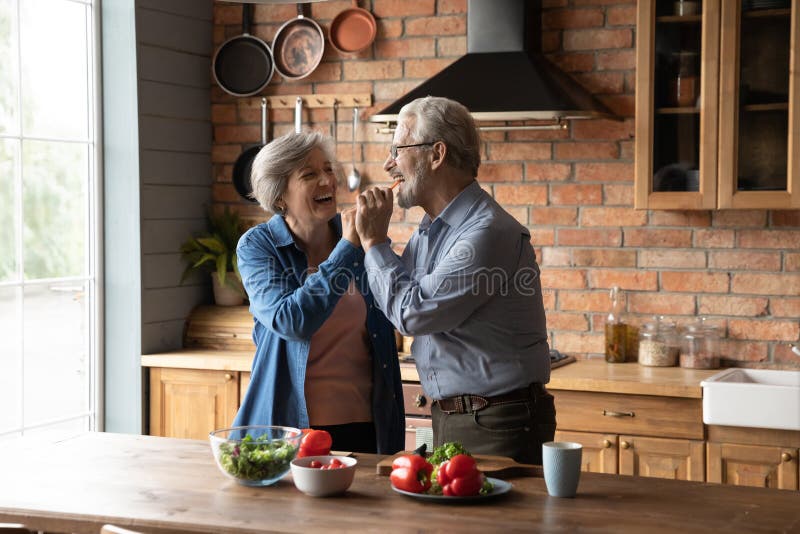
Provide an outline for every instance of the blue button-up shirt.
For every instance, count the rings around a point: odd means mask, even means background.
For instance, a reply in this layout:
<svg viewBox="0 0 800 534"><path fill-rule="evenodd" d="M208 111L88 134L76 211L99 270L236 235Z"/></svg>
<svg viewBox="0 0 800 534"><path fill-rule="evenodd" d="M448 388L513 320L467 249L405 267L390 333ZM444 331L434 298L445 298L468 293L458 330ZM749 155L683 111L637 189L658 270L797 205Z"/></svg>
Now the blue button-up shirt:
<svg viewBox="0 0 800 534"><path fill-rule="evenodd" d="M388 242L370 248L365 259L369 281L376 303L402 334L415 337L412 349L423 388L434 400L461 394L496 395L526 386L532 382L548 383L550 368L546 323L538 267L528 231L474 181L454 198L435 220L425 216L400 257L393 253Z"/></svg>
<svg viewBox="0 0 800 534"><path fill-rule="evenodd" d="M375 306L365 278L363 249L354 247L348 240L340 239L329 257L318 266L318 272L307 274L307 256L298 247L282 216L274 215L269 221L248 230L241 238L237 247L238 265L250 302L250 310L254 317L253 341L257 344L250 384L233 425L281 425L304 428L309 426L304 390L306 369L311 337L331 314L339 299L353 279L364 297L367 310L366 326L371 344L373 386L372 391L372 413L377 435L378 453L387 454L402 450L404 443L404 423L402 388L393 327ZM338 215L332 222L341 238L341 221Z"/></svg>

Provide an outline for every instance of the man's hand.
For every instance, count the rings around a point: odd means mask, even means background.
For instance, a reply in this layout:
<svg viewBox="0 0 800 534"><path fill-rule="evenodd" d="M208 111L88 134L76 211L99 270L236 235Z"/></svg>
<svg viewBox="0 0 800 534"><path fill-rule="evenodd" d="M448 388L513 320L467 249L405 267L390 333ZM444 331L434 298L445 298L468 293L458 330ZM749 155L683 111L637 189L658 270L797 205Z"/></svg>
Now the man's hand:
<svg viewBox="0 0 800 534"><path fill-rule="evenodd" d="M356 229L356 207L353 207L341 212L342 232L342 237L347 240L356 247L360 247L361 245L360 239Z"/></svg>
<svg viewBox="0 0 800 534"><path fill-rule="evenodd" d="M391 189L375 187L364 191L357 198L356 228L362 245L365 251L375 245L388 240L388 228L393 208L393 194Z"/></svg>

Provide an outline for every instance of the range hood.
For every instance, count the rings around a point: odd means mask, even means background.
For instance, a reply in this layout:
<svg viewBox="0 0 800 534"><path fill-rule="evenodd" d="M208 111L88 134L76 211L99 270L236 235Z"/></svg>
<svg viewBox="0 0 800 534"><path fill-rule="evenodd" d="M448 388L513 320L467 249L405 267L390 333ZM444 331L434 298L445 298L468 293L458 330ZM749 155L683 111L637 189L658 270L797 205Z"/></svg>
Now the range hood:
<svg viewBox="0 0 800 534"><path fill-rule="evenodd" d="M370 118L371 122L396 123L398 114L403 105L417 98L431 95L451 98L465 105L471 112L476 121L503 121L550 120L558 122L571 119L616 118L611 111L575 81L552 64L541 52L541 0L469 0L467 18L467 54L384 109Z"/></svg>

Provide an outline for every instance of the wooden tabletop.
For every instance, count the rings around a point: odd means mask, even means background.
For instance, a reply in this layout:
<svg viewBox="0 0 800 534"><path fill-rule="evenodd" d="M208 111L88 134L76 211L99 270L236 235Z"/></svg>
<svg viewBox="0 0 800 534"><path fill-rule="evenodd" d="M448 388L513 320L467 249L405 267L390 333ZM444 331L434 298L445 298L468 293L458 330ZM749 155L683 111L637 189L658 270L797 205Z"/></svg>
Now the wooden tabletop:
<svg viewBox="0 0 800 534"><path fill-rule="evenodd" d="M41 436L4 441L0 465L0 522L20 522L35 530L96 534L105 522L145 532L339 532L343 531L402 532L441 531L478 532L519 531L566 532L580 531L603 532L777 531L800 532L800 498L796 492L666 480L583 473L576 499L549 498L542 478L515 478L511 493L483 503L458 506L417 501L393 492L387 477L374 474L378 455L357 455L359 463L354 483L344 496L314 499L298 492L289 477L268 488L242 487L221 474L213 460L208 442L104 433L89 433L50 444Z"/></svg>

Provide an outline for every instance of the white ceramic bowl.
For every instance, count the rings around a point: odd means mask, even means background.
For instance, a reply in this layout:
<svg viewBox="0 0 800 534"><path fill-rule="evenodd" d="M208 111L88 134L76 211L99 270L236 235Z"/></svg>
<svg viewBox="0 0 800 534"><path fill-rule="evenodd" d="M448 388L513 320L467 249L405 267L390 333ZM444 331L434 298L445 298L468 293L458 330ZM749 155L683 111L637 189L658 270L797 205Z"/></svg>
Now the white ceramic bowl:
<svg viewBox="0 0 800 534"><path fill-rule="evenodd" d="M305 494L316 497L321 497L343 493L350 487L354 478L357 460L351 457L326 455L327 456L312 456L294 459L291 463L291 473L296 487ZM345 466L337 469L324 469L307 467L315 459L326 466L334 458L338 459Z"/></svg>

